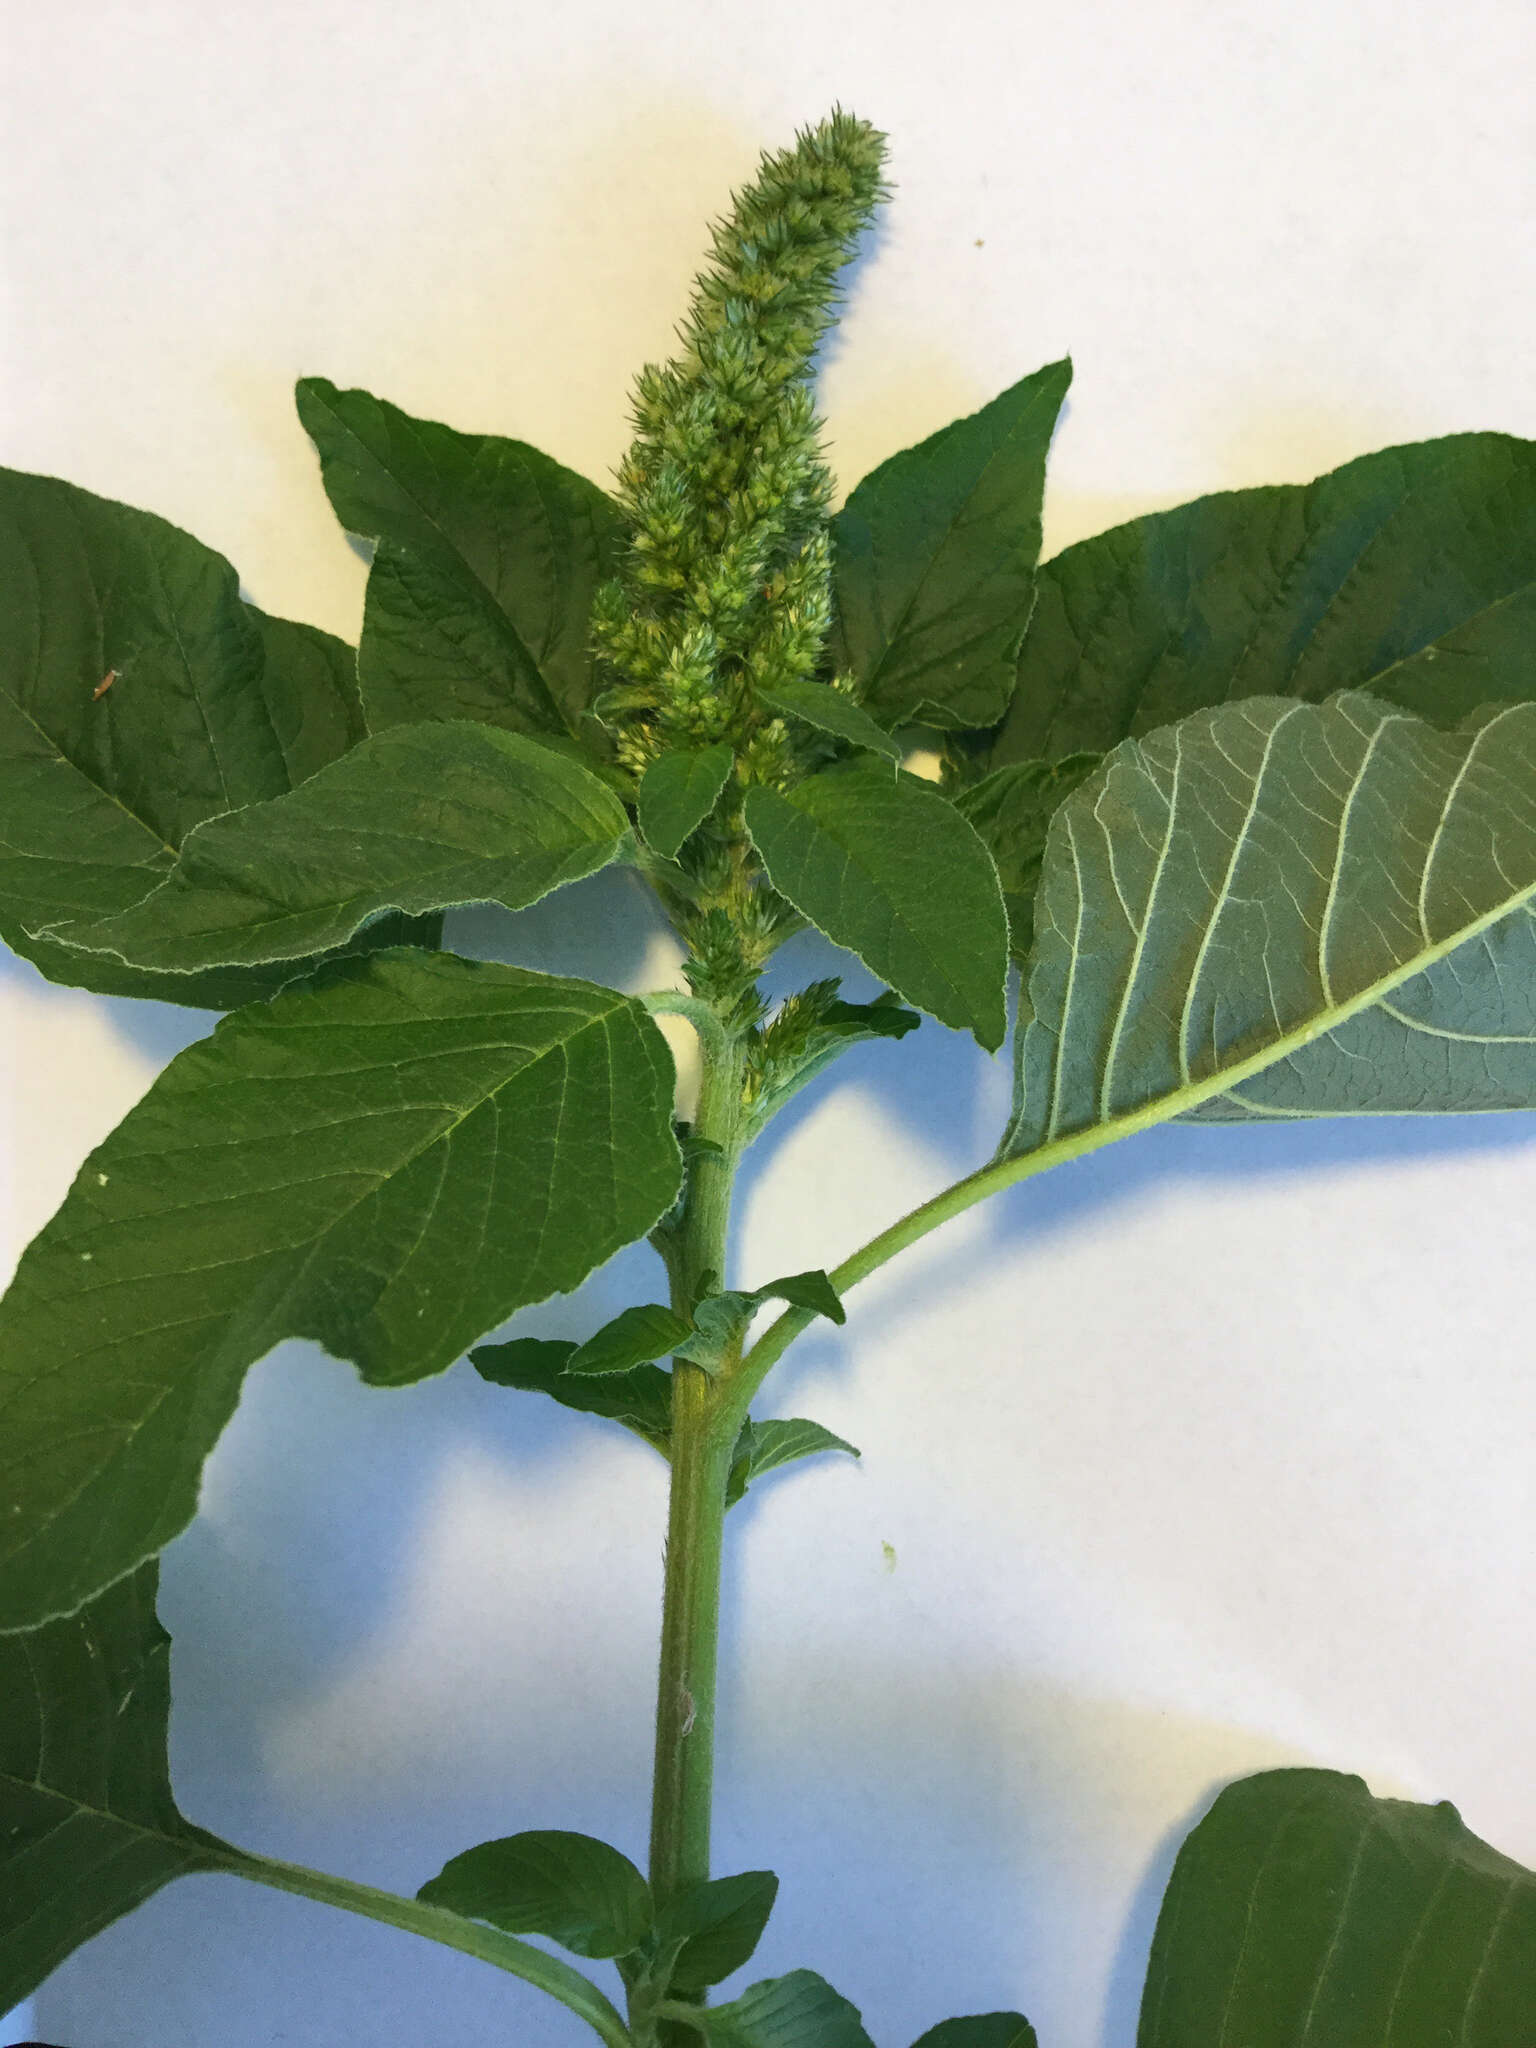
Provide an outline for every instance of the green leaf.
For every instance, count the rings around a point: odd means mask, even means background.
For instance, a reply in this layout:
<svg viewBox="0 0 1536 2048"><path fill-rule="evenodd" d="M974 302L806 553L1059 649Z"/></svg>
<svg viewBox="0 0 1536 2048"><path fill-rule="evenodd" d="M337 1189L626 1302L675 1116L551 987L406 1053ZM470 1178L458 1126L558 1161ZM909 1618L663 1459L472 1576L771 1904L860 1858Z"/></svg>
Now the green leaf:
<svg viewBox="0 0 1536 2048"><path fill-rule="evenodd" d="M1033 942L1034 901L1051 817L1064 799L1094 771L1100 756L1080 753L1055 764L1039 761L1014 763L997 770L974 785L953 795L952 800L981 838L997 864L1008 916L1011 952L1020 963L1027 961Z"/></svg>
<svg viewBox="0 0 1536 2048"><path fill-rule="evenodd" d="M675 1354L714 1369L720 1363L724 1353L739 1340L757 1308L774 1297L825 1316L839 1325L846 1321L846 1311L828 1276L819 1269L778 1279L750 1292L712 1289L696 1303L691 1329L671 1348Z"/></svg>
<svg viewBox="0 0 1536 2048"><path fill-rule="evenodd" d="M638 1002L589 984L456 957L392 952L338 964L223 1022L211 1038L182 1052L84 1167L62 1209L28 1249L0 1312L0 1436L6 1442L11 1511L0 1520L0 1627L26 1627L72 1609L170 1540L194 1513L200 1466L235 1405L245 1369L286 1336L314 1337L376 1384L402 1384L447 1367L468 1343L523 1305L572 1288L615 1250L643 1234L673 1199L681 1169L671 1124L673 1072L665 1041Z"/></svg>
<svg viewBox="0 0 1536 2048"><path fill-rule="evenodd" d="M104 993L152 997L207 1007L231 1007L270 993L294 972L218 974L189 979L147 974L27 935L47 924L106 917L138 901L170 872L185 834L206 817L281 794L359 736L362 720L345 648L326 634L263 614L240 600L234 568L221 557L164 520L51 479L0 470L0 935L51 979Z"/></svg>
<svg viewBox="0 0 1536 2048"><path fill-rule="evenodd" d="M709 2048L873 2048L861 2022L859 2011L816 1973L801 1969L784 1976L759 1982L731 2003L701 2012L698 2017Z"/></svg>
<svg viewBox="0 0 1536 2048"><path fill-rule="evenodd" d="M238 1854L183 1818L172 1797L166 1759L169 1706L169 1639L154 1616L156 1565L148 1564L121 1580L79 1613L32 1632L0 1637L0 1902L0 2010L8 2010L37 1987L72 1951L176 1877L235 1865Z"/></svg>
<svg viewBox="0 0 1536 2048"><path fill-rule="evenodd" d="M759 690L759 700L771 708L844 740L857 747L876 753L899 765L903 757L903 748L873 720L852 695L813 678L804 678L775 690Z"/></svg>
<svg viewBox="0 0 1536 2048"><path fill-rule="evenodd" d="M568 1375L565 1368L577 1347L573 1342L518 1338L499 1345L477 1347L469 1353L471 1363L488 1382L521 1390L546 1393L566 1408L620 1422L666 1456L670 1455L671 1405L671 1377L668 1371L650 1364L641 1364L628 1371L599 1377Z"/></svg>
<svg viewBox="0 0 1536 2048"><path fill-rule="evenodd" d="M1002 718L1014 686L1016 657L1033 608L1046 454L1072 371L1064 360L1027 377L979 411L885 462L860 483L833 522L835 619L832 646L835 663L858 678L867 708L890 725L919 722L943 727L984 728Z"/></svg>
<svg viewBox="0 0 1536 2048"><path fill-rule="evenodd" d="M782 1420L746 1421L739 1436L727 1484L726 1504L731 1507L743 1497L751 1483L775 1468L824 1451L842 1451L856 1458L861 1455L855 1446L811 1420L795 1418Z"/></svg>
<svg viewBox="0 0 1536 2048"><path fill-rule="evenodd" d="M359 665L371 728L429 720L468 718L517 731L596 736L585 720L591 695L590 618L593 593L614 571L621 531L618 510L598 487L524 443L417 420L382 400L311 377L296 388L299 416L319 450L325 487L342 525L379 543L369 584Z"/></svg>
<svg viewBox="0 0 1536 2048"><path fill-rule="evenodd" d="M1536 1105L1536 933L1529 907L1536 890L1536 705L1493 710L1450 735L1356 694L1316 707L1271 697L1208 712L1120 749L1060 808L1053 822L1039 891L1035 961L1019 1023L1015 1112L1002 1155L1125 1134L1235 1091L1292 1113L1459 1111Z"/></svg>
<svg viewBox="0 0 1536 2048"><path fill-rule="evenodd" d="M624 808L601 781L578 763L520 734L461 721L394 728L366 740L287 796L210 820L189 834L176 870L142 902L106 920L62 927L54 934L75 945L113 952L136 966L182 971L210 966L296 959L338 945L383 911L421 912L489 900L516 910L608 863L628 828Z"/></svg>
<svg viewBox="0 0 1536 2048"><path fill-rule="evenodd" d="M1359 1779L1317 1769L1266 1772L1227 1788L1181 1848L1159 1917L1140 2017L1137 2048L1321 2048L1509 2048L1531 2038L1536 1980L1536 1878L1467 1831L1453 1807L1374 1799Z"/></svg>
<svg viewBox="0 0 1536 2048"><path fill-rule="evenodd" d="M608 1845L584 1834L561 1831L531 1831L481 1844L452 1859L418 1894L420 1901L493 1924L510 1933L544 1935L580 1956L601 1960L627 1954L643 1941L651 1926L651 1902L646 1880L629 1859Z"/></svg>
<svg viewBox="0 0 1536 2048"><path fill-rule="evenodd" d="M1007 923L996 869L972 827L929 785L907 775L892 776L871 762L853 761L822 771L785 793L761 785L747 790L745 820L773 887L830 939L854 952L904 999L956 1028L970 1029L988 1051L997 1048L1005 1033L1004 985L1007 959Z"/></svg>
<svg viewBox="0 0 1536 2048"><path fill-rule="evenodd" d="M779 1881L773 1872L755 1871L698 1884L678 1896L658 1918L657 1939L659 1947L680 1940L684 1943L671 1974L670 1987L674 1992L696 1993L722 1981L747 1962L756 1949L774 1905Z"/></svg>
<svg viewBox="0 0 1536 2048"><path fill-rule="evenodd" d="M846 1322L846 1313L840 1297L825 1271L814 1269L779 1278L756 1290L753 1298L755 1302L776 1298L826 1317L835 1324L842 1325Z"/></svg>
<svg viewBox="0 0 1536 2048"><path fill-rule="evenodd" d="M628 1307L577 1348L567 1362L566 1371L573 1376L620 1374L671 1352L692 1333L692 1321L657 1303Z"/></svg>
<svg viewBox="0 0 1536 2048"><path fill-rule="evenodd" d="M1344 688L1359 688L1446 727L1493 699L1524 701L1536 695L1531 649L1536 622L1536 444L1483 432L1391 449L1364 457L1311 483L1220 494L1127 524L1066 550L1041 570L1039 600L1020 659L1018 692L992 753L993 764L1107 749L1202 708L1258 694L1317 701Z"/></svg>
<svg viewBox="0 0 1536 2048"><path fill-rule="evenodd" d="M1033 2028L1023 2016L1013 2011L955 2018L943 2022L928 2031L914 2044L914 2048L1038 2048L1037 2036Z"/></svg>
<svg viewBox="0 0 1536 2048"><path fill-rule="evenodd" d="M697 749L680 749L661 754L649 765L641 782L638 797L639 826L643 837L656 852L669 859L675 856L687 838L711 812L730 775L734 761L734 751L726 742Z"/></svg>

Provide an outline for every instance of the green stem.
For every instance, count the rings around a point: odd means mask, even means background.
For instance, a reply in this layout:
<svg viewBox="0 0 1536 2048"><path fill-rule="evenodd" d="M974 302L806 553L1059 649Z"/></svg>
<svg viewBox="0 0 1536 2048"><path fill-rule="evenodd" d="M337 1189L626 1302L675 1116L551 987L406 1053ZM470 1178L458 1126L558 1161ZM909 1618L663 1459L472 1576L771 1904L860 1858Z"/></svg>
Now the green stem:
<svg viewBox="0 0 1536 2048"><path fill-rule="evenodd" d="M268 1887L323 1902L427 1938L491 1964L542 1989L586 2021L609 2048L631 2048L631 2036L621 2016L596 1985L569 1964L509 1934L438 1907L301 1866L240 1851L222 1866L229 1872Z"/></svg>

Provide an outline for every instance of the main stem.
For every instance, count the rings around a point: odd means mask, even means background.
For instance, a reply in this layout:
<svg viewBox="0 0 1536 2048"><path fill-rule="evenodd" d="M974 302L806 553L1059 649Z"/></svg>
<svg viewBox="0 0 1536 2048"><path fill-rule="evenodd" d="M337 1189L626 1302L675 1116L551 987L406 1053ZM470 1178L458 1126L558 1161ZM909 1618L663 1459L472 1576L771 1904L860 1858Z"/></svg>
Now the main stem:
<svg viewBox="0 0 1536 2048"><path fill-rule="evenodd" d="M650 1879L658 1906L709 1875L718 1623L726 1487L739 1425L710 1372L679 1359L673 1368L671 1478L656 1724ZM701 1080L694 1134L705 1146L693 1159L685 1204L669 1266L674 1307L691 1312L706 1274L723 1285L732 1187L739 1143L743 1054L741 1037L728 1028L700 1032Z"/></svg>

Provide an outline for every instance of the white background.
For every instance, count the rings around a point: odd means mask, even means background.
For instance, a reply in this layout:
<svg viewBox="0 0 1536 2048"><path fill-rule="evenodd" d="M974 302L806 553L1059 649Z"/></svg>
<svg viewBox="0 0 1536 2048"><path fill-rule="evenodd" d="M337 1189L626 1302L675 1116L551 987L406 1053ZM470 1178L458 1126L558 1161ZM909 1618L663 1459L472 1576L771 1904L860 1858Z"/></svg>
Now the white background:
<svg viewBox="0 0 1536 2048"><path fill-rule="evenodd" d="M600 479L622 449L628 379L668 345L712 214L766 146L839 100L889 129L896 199L858 272L822 392L842 481L1068 349L1078 371L1047 498L1047 551L1122 517L1218 487L1306 477L1382 443L1492 425L1533 435L1532 17L1523 0L1164 0L1157 6L894 0L368 4L358 0L11 0L5 11L3 459L160 511L231 555L261 605L355 634L364 569L335 529L288 395L299 372L364 384L421 414L526 438ZM808 1337L769 1390L774 1410L814 1414L866 1453L776 1478L733 1519L717 1867L775 1866L785 1886L757 1973L815 1966L854 1999L883 2048L953 2012L1021 2005L1049 2048L1128 2048L1155 1903L1179 1834L1227 1776L1289 1760L1363 1769L1377 1790L1456 1799L1476 1829L1535 1863L1531 1295L1536 1132L1522 1119L1152 1134L996 1202L862 1289L847 1333ZM466 1367L410 1392L367 1392L348 1369L292 1346L259 1368L209 1474L203 1517L167 1558L164 1609L176 1638L175 1777L192 1816L253 1846L410 1891L471 1840L528 1826L581 1827L641 1853L663 1493L658 1462L623 1434L484 1387ZM36 1999L35 2032L65 2048L575 2045L581 2025L483 1967L317 1907L210 1878L168 1891L64 1967ZM746 1176L744 1279L836 1258L991 1149L1003 1086L969 1045L931 1025L914 1042L856 1053L769 1142ZM80 1159L208 1019L51 990L12 962L0 977L9 1246L15 1251L60 1200ZM515 921L475 914L457 932L531 964L655 986L672 956L623 880L600 879ZM638 1251L519 1327L576 1334L657 1282ZM798 941L783 972L808 979L828 958Z"/></svg>

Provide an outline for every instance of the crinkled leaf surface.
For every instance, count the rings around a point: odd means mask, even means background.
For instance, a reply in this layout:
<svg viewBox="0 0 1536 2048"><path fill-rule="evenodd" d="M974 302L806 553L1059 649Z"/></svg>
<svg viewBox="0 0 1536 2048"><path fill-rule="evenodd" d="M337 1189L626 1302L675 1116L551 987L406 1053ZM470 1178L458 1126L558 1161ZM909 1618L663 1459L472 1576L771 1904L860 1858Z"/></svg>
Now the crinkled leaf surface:
<svg viewBox="0 0 1536 2048"><path fill-rule="evenodd" d="M438 718L469 718L519 731L597 735L585 718L591 693L590 616L593 592L612 573L621 530L618 510L602 490L525 443L421 421L369 394L310 377L297 386L299 416L319 450L325 487L342 525L379 543L369 584L358 664L371 728Z"/></svg>
<svg viewBox="0 0 1536 2048"><path fill-rule="evenodd" d="M652 1364L640 1364L626 1372L595 1376L567 1374L566 1367L577 1346L571 1341L516 1339L497 1345L477 1347L470 1354L472 1364L486 1381L520 1390L545 1393L567 1408L619 1422L667 1456L670 1451L671 1409L671 1377L668 1371Z"/></svg>
<svg viewBox="0 0 1536 2048"><path fill-rule="evenodd" d="M641 1304L626 1308L575 1349L567 1362L566 1371L576 1377L621 1374L668 1353L689 1336L693 1327L689 1319L660 1304Z"/></svg>
<svg viewBox="0 0 1536 2048"><path fill-rule="evenodd" d="M455 1857L417 1894L422 1902L490 1923L512 1933L534 1933L553 1939L574 1953L596 1960L628 1954L643 1940L651 1926L651 1901L645 1878L626 1856L602 1841L579 1833L543 1829L486 1842Z"/></svg>
<svg viewBox="0 0 1536 2048"><path fill-rule="evenodd" d="M105 993L155 997L208 1007L231 1007L274 990L288 974L221 973L187 980L143 973L27 935L48 924L108 916L138 901L168 874L185 835L204 818L281 794L354 743L363 730L349 652L329 635L260 612L241 601L230 563L166 521L52 479L0 470L0 933L51 979Z"/></svg>
<svg viewBox="0 0 1536 2048"><path fill-rule="evenodd" d="M872 2048L857 2008L814 1972L798 1969L782 1977L758 1982L730 2003L703 2012L700 2016L708 2048Z"/></svg>
<svg viewBox="0 0 1536 2048"><path fill-rule="evenodd" d="M813 1421L802 1418L748 1420L739 1436L727 1485L727 1505L733 1505L744 1496L750 1484L773 1469L822 1452L838 1450L857 1458L861 1455L855 1446Z"/></svg>
<svg viewBox="0 0 1536 2048"><path fill-rule="evenodd" d="M116 1584L78 1613L31 1632L0 1637L0 2010L8 2010L37 1987L73 1950L177 1876L239 1864L238 1854L182 1817L172 1797L165 1755L169 1706L169 1640L154 1614L156 1566L149 1563Z"/></svg>
<svg viewBox="0 0 1536 2048"><path fill-rule="evenodd" d="M603 782L574 760L517 733L459 721L400 727L372 736L286 797L214 818L190 833L171 876L142 902L108 919L59 929L70 944L114 952L133 965L178 970L299 958L341 944L386 909L417 913L486 900L518 909L608 863L629 826L622 806Z"/></svg>
<svg viewBox="0 0 1536 2048"><path fill-rule="evenodd" d="M1020 659L1017 695L991 755L994 764L1107 749L1205 707L1262 694L1315 700L1356 687L1444 726L1490 701L1536 697L1536 443L1481 432L1390 449L1361 458L1311 483L1225 493L1142 518L1069 548L1042 568L1037 603Z"/></svg>
<svg viewBox="0 0 1536 2048"><path fill-rule="evenodd" d="M1016 1109L1002 1152L1017 1155L1080 1136L1099 1142L1240 1090L1300 1113L1458 1111L1536 1106L1536 943L1529 906L1536 891L1536 704L1494 711L1450 735L1356 693L1317 706L1263 698L1205 713L1117 750L1053 819L1037 903L1035 960L1019 1022Z"/></svg>
<svg viewBox="0 0 1536 2048"><path fill-rule="evenodd" d="M1046 455L1072 371L1064 360L1026 378L983 408L883 463L857 486L833 523L835 616L832 645L836 665L857 677L868 709L889 725L916 723L979 729L1001 719L1013 690L1016 658L1033 607Z"/></svg>
<svg viewBox="0 0 1536 2048"><path fill-rule="evenodd" d="M746 824L774 887L830 939L852 951L905 1000L956 1028L969 1029L988 1050L997 1048L1005 1034L1004 993L1008 932L997 869L973 829L932 786L869 761L851 761L814 775L786 793L760 785L747 790Z"/></svg>
<svg viewBox="0 0 1536 2048"><path fill-rule="evenodd" d="M920 2037L914 2048L1038 2048L1036 2032L1024 2017L1016 2012L999 2012L990 2014L954 2018L941 2023Z"/></svg>
<svg viewBox="0 0 1536 2048"><path fill-rule="evenodd" d="M1267 1772L1229 1787L1185 1842L1175 1865L1156 1929L1138 2032L1142 2048L1399 2048L1515 2048L1536 2035L1536 1877L1470 1834L1452 1806L1374 1799L1360 1779L1315 1769Z"/></svg>
<svg viewBox="0 0 1536 2048"><path fill-rule="evenodd" d="M759 697L768 707L899 764L904 754L900 745L867 713L853 696L822 681L808 677L773 690L760 690Z"/></svg>
<svg viewBox="0 0 1536 2048"><path fill-rule="evenodd" d="M658 1918L657 1933L660 1944L685 1939L669 1981L673 1992L697 1992L722 1981L748 1961L758 1945L776 1898L779 1881L773 1872L755 1871L704 1882L677 1897Z"/></svg>
<svg viewBox="0 0 1536 2048"><path fill-rule="evenodd" d="M401 1384L447 1367L469 1343L522 1305L570 1288L666 1210L681 1176L671 1124L673 1069L664 1039L639 1004L608 989L451 956L393 952L335 965L234 1017L171 1063L142 1102L88 1159L62 1209L28 1249L0 1312L0 1430L11 1513L0 1519L0 1627L26 1627L73 1608L166 1543L193 1515L201 1465L234 1407L245 1369L285 1336L313 1337L377 1384Z"/></svg>
<svg viewBox="0 0 1536 2048"><path fill-rule="evenodd" d="M685 840L707 818L731 773L734 757L731 746L721 743L697 749L675 749L661 755L648 766L638 791L638 816L641 833L653 849L668 859L676 855Z"/></svg>

